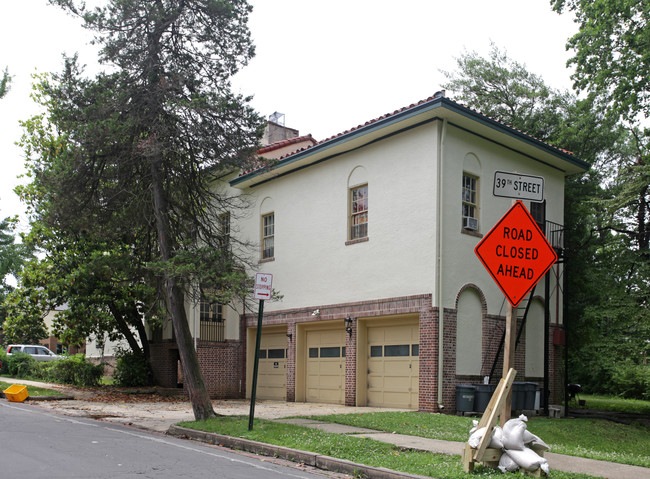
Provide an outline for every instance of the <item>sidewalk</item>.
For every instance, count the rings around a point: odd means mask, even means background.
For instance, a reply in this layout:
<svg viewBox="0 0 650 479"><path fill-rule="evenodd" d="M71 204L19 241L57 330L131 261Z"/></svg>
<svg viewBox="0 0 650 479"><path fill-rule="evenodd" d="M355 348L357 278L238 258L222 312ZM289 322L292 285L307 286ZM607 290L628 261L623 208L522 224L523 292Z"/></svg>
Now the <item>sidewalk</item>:
<svg viewBox="0 0 650 479"><path fill-rule="evenodd" d="M93 391L35 382L2 378L3 381L51 388L73 396L75 400L53 401L28 401L36 406L53 410L66 415L99 419L106 422L121 424L161 433L169 433L179 429L171 427L177 423L194 419L190 403L182 398L170 398L166 400L147 401L147 395L123 395L106 402L97 401ZM406 448L444 454L461 455L465 443L437 440L327 423L306 419L292 419L291 416L374 412L391 410L383 408L349 407L340 405L270 401L265 400L256 402L255 417L309 427L333 433L369 438ZM551 453L546 453L550 469L585 474L612 479L650 479L650 468L645 468ZM224 415L249 415L249 405L248 400L217 400L212 402L216 413ZM187 435L185 430L175 434ZM292 451L294 457L299 451ZM199 439L206 435L201 432ZM384 474L376 477L389 477Z"/></svg>

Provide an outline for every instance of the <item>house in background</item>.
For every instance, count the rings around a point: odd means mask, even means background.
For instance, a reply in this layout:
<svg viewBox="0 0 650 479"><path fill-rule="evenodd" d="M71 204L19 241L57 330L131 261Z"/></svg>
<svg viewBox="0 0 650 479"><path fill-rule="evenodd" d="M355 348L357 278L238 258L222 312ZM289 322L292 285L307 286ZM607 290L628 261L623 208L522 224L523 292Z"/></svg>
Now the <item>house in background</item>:
<svg viewBox="0 0 650 479"><path fill-rule="evenodd" d="M221 187L230 194L243 194L252 199L249 210L216 226L260 246L254 253L259 272L273 273L273 286L284 298L265 303L257 398L367 406L396 407L432 412L456 410L456 385L482 382L487 375L495 383L501 375L500 343L505 327L506 299L473 252L475 246L510 207L512 200L492 195L496 170L544 177L544 202L525 203L561 257L520 309L528 309L516 355L517 380L546 385L552 404L562 401L562 234L565 176L585 171L589 165L565 151L540 141L448 99L441 93L319 142L296 131L260 150L260 156L277 160L270 166L230 176ZM218 398L246 397L250 394L257 314L238 305L207 305L186 305L209 393ZM178 380L178 353L168 325L152 344L152 361L159 384L173 386Z"/></svg>
<svg viewBox="0 0 650 479"><path fill-rule="evenodd" d="M46 329L49 334L48 338L40 341L39 344L44 345L53 352L57 354L68 354L72 355L81 353L86 354L86 345L76 346L71 346L61 343L57 337L53 335L52 328L54 319L57 314L58 313L67 309L67 305L62 306L56 306L54 310L49 311L43 320L45 324Z"/></svg>

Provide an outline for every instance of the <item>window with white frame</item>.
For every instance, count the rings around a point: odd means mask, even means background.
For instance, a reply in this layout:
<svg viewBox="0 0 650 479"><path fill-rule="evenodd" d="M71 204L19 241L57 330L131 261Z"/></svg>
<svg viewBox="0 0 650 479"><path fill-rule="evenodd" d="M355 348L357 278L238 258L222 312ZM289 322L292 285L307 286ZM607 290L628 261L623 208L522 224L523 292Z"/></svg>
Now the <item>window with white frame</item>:
<svg viewBox="0 0 650 479"><path fill-rule="evenodd" d="M349 238L351 241L366 238L368 237L368 184L356 187L350 189L350 234Z"/></svg>
<svg viewBox="0 0 650 479"><path fill-rule="evenodd" d="M462 181L462 228L466 230L477 231L479 226L478 221L478 178L467 174L463 174Z"/></svg>
<svg viewBox="0 0 650 479"><path fill-rule="evenodd" d="M269 259L274 258L274 213L270 213L262 216L262 259Z"/></svg>

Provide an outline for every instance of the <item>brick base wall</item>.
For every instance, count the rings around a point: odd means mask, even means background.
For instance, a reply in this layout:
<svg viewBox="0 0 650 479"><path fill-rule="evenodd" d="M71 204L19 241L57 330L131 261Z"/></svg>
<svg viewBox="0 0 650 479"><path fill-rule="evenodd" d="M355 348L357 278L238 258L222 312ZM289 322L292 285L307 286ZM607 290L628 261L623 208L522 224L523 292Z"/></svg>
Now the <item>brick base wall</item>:
<svg viewBox="0 0 650 479"><path fill-rule="evenodd" d="M197 352L199 361L208 393L212 399L235 399L245 397L245 374L244 341L227 341L222 343L202 341L197 342ZM150 344L151 354L151 361L155 382L158 386L173 388L177 387L182 380L179 368L179 357L177 345L172 341L165 341Z"/></svg>
<svg viewBox="0 0 650 479"><path fill-rule="evenodd" d="M439 335L438 322L438 309L429 307L420 311L420 315L419 332L420 336L419 357L419 394L418 405L420 411L429 412L436 412L439 410L437 397L438 391L438 366L439 362L438 351L438 339Z"/></svg>
<svg viewBox="0 0 650 479"><path fill-rule="evenodd" d="M244 398L245 388L245 374L243 358L244 352L244 341L227 341L222 343L198 341L197 351L206 386L210 397L214 399L229 399Z"/></svg>
<svg viewBox="0 0 650 479"><path fill-rule="evenodd" d="M178 372L178 365L179 357L178 348L175 342L170 340L154 343L150 343L150 358L155 384L167 388L173 388L177 387L179 381Z"/></svg>

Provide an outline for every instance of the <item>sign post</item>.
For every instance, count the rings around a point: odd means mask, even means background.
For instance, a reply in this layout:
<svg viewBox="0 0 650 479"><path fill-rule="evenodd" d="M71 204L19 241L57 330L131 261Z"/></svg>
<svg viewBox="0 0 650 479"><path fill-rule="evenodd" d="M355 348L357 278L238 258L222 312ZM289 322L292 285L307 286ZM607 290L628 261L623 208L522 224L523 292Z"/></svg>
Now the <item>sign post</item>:
<svg viewBox="0 0 650 479"><path fill-rule="evenodd" d="M557 255L537 224L521 201L517 201L475 247L475 253L509 301L506 317L506 336L504 353L503 378L514 365L517 313L516 307L557 260ZM508 394L501 415L502 424L510 417L511 403L511 394Z"/></svg>
<svg viewBox="0 0 650 479"><path fill-rule="evenodd" d="M254 298L259 299L258 318L256 337L256 343L254 361L254 367L252 383L248 430L252 432L253 426L255 405L259 363L259 355L261 343L261 335L264 305L264 301L271 298L272 284L273 275L257 272L254 289Z"/></svg>

